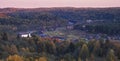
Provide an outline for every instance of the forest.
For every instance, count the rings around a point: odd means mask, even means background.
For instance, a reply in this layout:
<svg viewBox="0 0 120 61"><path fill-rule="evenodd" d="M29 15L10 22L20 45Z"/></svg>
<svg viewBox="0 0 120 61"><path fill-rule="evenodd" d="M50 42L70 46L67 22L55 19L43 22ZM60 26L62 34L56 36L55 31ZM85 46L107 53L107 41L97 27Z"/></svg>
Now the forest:
<svg viewBox="0 0 120 61"><path fill-rule="evenodd" d="M38 35L34 34L31 34L31 37L23 37L19 36L20 31L21 32L32 31L53 31L58 28L62 28L61 27L65 28L68 26L73 26L73 29L65 29L67 32L76 30L80 32L83 31L87 34L88 33L97 34L102 33L100 34L115 35L119 35L120 37L120 9L119 7L109 8L78 8L68 7L62 8L63 7L59 8L0 8L0 61L120 61L120 41L112 40L108 38L104 39L104 38L85 40L85 38L80 38L76 40L73 41L68 39L62 40L56 38L48 37L42 37Z"/></svg>
<svg viewBox="0 0 120 61"><path fill-rule="evenodd" d="M10 35L12 34L6 33L1 33L0 40L0 60L3 61L119 61L120 57L120 44L118 44L115 42L108 40L102 40L104 39L96 40L95 39L88 41L83 40L85 39L81 39L77 42L70 42L69 40L63 41L56 39L48 38L44 38L34 35L33 34L31 38L22 38L14 34Z"/></svg>
<svg viewBox="0 0 120 61"><path fill-rule="evenodd" d="M117 21L111 21L107 22L105 21L97 23L92 24L94 23L90 24L85 24L85 27L81 27L84 25L78 24L73 27L75 28L73 29L82 30L87 32L94 33L100 33L110 35L119 35L120 33L120 26L119 28L120 24L120 21L119 20ZM88 31L86 31L86 30L87 30Z"/></svg>
<svg viewBox="0 0 120 61"><path fill-rule="evenodd" d="M68 22L71 21L77 22L78 23L74 25L76 25L83 23L85 23L86 20L91 20L95 21L96 20L103 20L103 22L98 25L102 24L102 26L104 26L108 28L110 28L106 26L109 25L113 28L113 27L117 27L113 30L119 31L118 26L119 28L120 16L120 9L119 7L113 8L77 8L67 7L65 8L35 8L31 9L27 8L29 9L21 8L6 8L0 9L0 25L1 31L5 31L5 29L12 31L32 30L35 29L35 30L46 29L61 27L68 25ZM106 29L104 33L106 33L107 30ZM114 21L115 23L115 24L113 23ZM92 25L89 26L92 27ZM102 29L101 32L103 32ZM94 24L96 23L91 23ZM105 21L105 25L104 23Z"/></svg>

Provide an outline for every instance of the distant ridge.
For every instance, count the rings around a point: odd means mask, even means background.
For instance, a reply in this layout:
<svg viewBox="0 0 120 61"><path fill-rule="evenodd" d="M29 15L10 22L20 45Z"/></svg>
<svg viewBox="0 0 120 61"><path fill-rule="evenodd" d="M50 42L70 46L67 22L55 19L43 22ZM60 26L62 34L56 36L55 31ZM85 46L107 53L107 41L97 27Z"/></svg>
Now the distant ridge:
<svg viewBox="0 0 120 61"><path fill-rule="evenodd" d="M87 7L78 8L74 7L57 7L43 8L14 8L8 7L10 8L0 8L0 13L9 13L13 12L26 11L45 11L58 10L66 10L64 11L68 10L66 11L73 10L104 10L108 9L117 10L119 9L120 11L120 7L108 7L104 8L103 6L103 8L99 8Z"/></svg>

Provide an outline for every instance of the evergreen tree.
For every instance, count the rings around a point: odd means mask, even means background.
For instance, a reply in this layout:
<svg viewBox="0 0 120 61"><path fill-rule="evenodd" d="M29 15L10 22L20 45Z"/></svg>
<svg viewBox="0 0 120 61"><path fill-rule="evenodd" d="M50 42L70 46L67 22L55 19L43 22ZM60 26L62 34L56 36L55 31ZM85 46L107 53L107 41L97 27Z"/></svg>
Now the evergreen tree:
<svg viewBox="0 0 120 61"><path fill-rule="evenodd" d="M68 48L69 52L74 52L75 48L75 45L71 42L69 46L69 50Z"/></svg>
<svg viewBox="0 0 120 61"><path fill-rule="evenodd" d="M2 39L3 40L7 41L8 39L8 35L5 31L2 35L1 33Z"/></svg>

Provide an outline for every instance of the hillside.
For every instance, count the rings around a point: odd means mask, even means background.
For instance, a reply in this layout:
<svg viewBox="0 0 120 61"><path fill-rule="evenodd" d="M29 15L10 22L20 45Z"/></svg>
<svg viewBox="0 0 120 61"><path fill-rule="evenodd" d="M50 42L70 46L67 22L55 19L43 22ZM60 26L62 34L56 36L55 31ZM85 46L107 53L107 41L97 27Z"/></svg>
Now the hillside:
<svg viewBox="0 0 120 61"><path fill-rule="evenodd" d="M8 27L7 25L12 28L18 28L14 30L10 30L10 31L14 31L31 30L50 29L48 30L53 29L54 29L58 27L63 27L69 24L67 23L70 22L75 22L74 26L79 25L77 24L84 25L82 24L87 24L86 21L88 20L92 20L91 26L96 23L97 20L98 24L100 21L102 25L103 23L102 24L101 20L107 24L112 24L115 20L115 23L118 23L119 25L120 19L120 9L119 7L109 8L78 8L68 7L64 8L64 7L59 8L55 7L57 8L1 8L0 11L1 14L0 15L1 18L0 19L1 24L0 25L3 27L7 28ZM109 25L112 27L113 26L114 28L114 23L113 25ZM7 17L9 18L6 18ZM76 27L75 28L76 30Z"/></svg>
<svg viewBox="0 0 120 61"><path fill-rule="evenodd" d="M63 7L59 8L55 7L57 8L1 8L0 11L0 61L120 61L120 9L119 7L113 8L83 8Z"/></svg>

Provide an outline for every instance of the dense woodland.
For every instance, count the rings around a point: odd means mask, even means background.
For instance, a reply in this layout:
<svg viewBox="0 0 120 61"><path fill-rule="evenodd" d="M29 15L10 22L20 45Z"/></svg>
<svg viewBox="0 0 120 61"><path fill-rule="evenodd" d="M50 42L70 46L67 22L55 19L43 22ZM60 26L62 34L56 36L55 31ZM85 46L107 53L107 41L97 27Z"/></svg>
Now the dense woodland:
<svg viewBox="0 0 120 61"><path fill-rule="evenodd" d="M92 33L100 33L110 35L119 35L120 33L120 21L119 20L117 21L108 21L110 22L106 21L108 22L105 21L97 23L88 24L84 25L86 27L82 27L84 26L80 24L75 25L74 28L74 29L81 30Z"/></svg>
<svg viewBox="0 0 120 61"><path fill-rule="evenodd" d="M33 34L32 37L23 38L18 36L17 33L18 32L22 31L37 30L47 30L60 27L64 27L67 26L69 21L77 22L76 23L72 25L74 26L73 30L81 30L92 33L101 33L111 35L119 35L120 33L120 8L71 8L67 7L69 8L41 8L29 9L21 8L6 8L0 9L0 61L120 61L120 43L113 40L105 39L107 40L100 38L102 39L97 40L95 39L87 41L83 39L79 39L77 42L73 42L69 40L60 41L62 40L46 37L41 37ZM86 23L86 20L92 20L94 21L91 23ZM96 21L97 20L104 20L101 22L93 22ZM82 26L85 25L85 27Z"/></svg>
<svg viewBox="0 0 120 61"><path fill-rule="evenodd" d="M5 31L6 29L9 30L16 31L27 30L31 30L36 29L34 30L47 29L61 27L65 26L67 25L69 21L76 21L77 23L77 25L78 27L75 28L79 28L81 26L78 26L79 23L83 23L87 20L93 20L93 21L98 20L102 20L105 21L101 23L97 25L98 24L94 25L92 25L96 23L93 23L91 24L86 28L91 30L88 31L92 32L91 29L93 30L94 28L95 32L107 33L109 31L105 29L109 28L110 29L109 33L114 33L112 34L120 33L119 31L120 29L118 28L120 24L119 25L120 21L120 8L91 8L73 8L67 7L69 8L39 8L31 9L27 8L29 9L19 8L6 8L0 9L0 28L1 28L0 30ZM104 29L105 30L101 30L97 31L96 28L100 28L101 29L100 27L103 27ZM111 28L114 28L114 31L112 32L113 29ZM94 26L96 27L93 27Z"/></svg>
<svg viewBox="0 0 120 61"><path fill-rule="evenodd" d="M6 33L1 33L0 40L0 59L4 61L120 61L117 59L120 59L120 48L119 44L117 44L111 41L107 40L99 39L101 40L93 40L95 39L88 41L88 42L82 39L81 39L77 42L76 43L72 42L68 41L70 40L62 41L57 39L45 38L39 37L34 35L30 38L22 38L17 36L16 37L14 33L13 35Z"/></svg>

